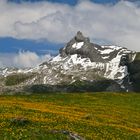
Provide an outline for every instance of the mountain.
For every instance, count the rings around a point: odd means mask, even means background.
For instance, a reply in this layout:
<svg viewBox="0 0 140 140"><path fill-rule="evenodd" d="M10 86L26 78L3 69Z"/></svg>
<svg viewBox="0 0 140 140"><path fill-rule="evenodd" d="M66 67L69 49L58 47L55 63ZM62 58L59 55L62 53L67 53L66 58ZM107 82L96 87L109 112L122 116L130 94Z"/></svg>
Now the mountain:
<svg viewBox="0 0 140 140"><path fill-rule="evenodd" d="M49 61L45 62L38 66L34 68L30 69L18 70L20 69L9 70L7 69L1 70L0 74L2 79L1 85L2 89L11 90L12 88L15 90L19 89L23 89L29 91L36 91L40 92L45 91L62 91L71 92L80 91L78 92L85 91L140 91L138 84L140 81L140 53L135 52L123 47L117 46L101 46L90 42L90 39L86 37L79 31L78 31L75 37L68 42L65 47L60 49L58 55Z"/></svg>

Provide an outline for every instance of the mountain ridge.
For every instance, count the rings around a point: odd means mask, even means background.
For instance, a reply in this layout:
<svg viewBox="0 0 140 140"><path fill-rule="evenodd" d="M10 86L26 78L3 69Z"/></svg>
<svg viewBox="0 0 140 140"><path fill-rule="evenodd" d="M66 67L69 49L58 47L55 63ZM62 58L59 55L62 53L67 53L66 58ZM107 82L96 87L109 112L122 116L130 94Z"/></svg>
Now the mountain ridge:
<svg viewBox="0 0 140 140"><path fill-rule="evenodd" d="M135 59L139 58L139 53L129 50L126 48L118 46L101 46L97 44L91 43L89 38L84 36L79 30L75 37L68 42L65 47L60 49L58 55L47 62L45 62L34 68L25 70L17 70L9 72L9 71L1 73L5 78L15 73L21 74L28 74L35 73L33 77L31 77L16 85L22 85L23 89L25 87L33 87L36 85L41 85L44 89L48 90L48 86L50 89L52 88L57 91L65 89L66 91L71 90L69 86L73 86L73 91L75 87L80 89L80 83L78 87L76 82L80 81L82 85L86 85L81 89L86 91L86 86L90 85L90 90L91 88L94 92L94 88L100 91L98 88L93 86L97 84L101 88L98 83L106 85L102 90L105 91L135 91L134 86L135 81L139 83L139 77L132 76L140 73L136 70L134 70L135 65L139 65L139 59L137 60ZM105 84L105 82L108 83L109 84ZM66 88L69 87L69 89ZM30 88L25 88L28 89Z"/></svg>

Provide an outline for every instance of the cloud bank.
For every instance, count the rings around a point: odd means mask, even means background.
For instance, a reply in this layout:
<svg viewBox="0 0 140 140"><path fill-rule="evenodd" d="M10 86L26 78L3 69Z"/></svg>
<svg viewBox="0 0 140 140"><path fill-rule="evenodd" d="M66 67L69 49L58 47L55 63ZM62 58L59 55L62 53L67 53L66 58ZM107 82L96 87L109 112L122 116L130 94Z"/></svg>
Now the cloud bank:
<svg viewBox="0 0 140 140"><path fill-rule="evenodd" d="M10 2L6 2L6 0L1 0L0 3L0 19L1 19L0 26L0 37L5 37L9 36L11 37L23 39L32 39L36 40L45 39L52 42L59 43L63 43L68 41L78 30L82 31L85 35L91 37L92 41L97 40L106 42L110 42L111 44L115 44L126 47L132 50L140 51L140 7L135 3L130 2L126 1L121 1L114 5L103 5L94 3L87 0L79 0L78 4L74 6L63 4L54 3L48 2L26 3L18 4Z"/></svg>
<svg viewBox="0 0 140 140"><path fill-rule="evenodd" d="M18 54L8 53L3 53L1 54L0 52L0 67L16 67L23 68L30 67L34 67L42 63L43 62L45 62L51 59L52 58L50 54L49 56L49 54L40 56L33 52L28 51L26 52L19 52Z"/></svg>

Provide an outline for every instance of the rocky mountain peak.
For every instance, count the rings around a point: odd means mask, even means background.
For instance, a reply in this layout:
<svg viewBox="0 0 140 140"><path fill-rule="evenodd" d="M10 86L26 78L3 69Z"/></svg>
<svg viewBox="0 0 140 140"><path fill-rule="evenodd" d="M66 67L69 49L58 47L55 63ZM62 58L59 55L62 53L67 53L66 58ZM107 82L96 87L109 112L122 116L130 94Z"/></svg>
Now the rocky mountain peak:
<svg viewBox="0 0 140 140"><path fill-rule="evenodd" d="M127 64L130 59L131 62L131 59L134 54L135 53L131 51L126 48L121 47L117 46L101 46L97 44L93 43L91 43L89 38L84 36L82 32L78 31L76 35L67 43L65 47L60 49L60 56L63 58L65 58L69 56L74 55L76 54L78 57L85 58L89 58L91 62L94 62L107 63L111 61L112 61L113 58L118 58L117 61L121 61L120 64L121 66L127 65ZM128 58L129 56L131 57L129 58ZM131 54L131 56L129 55Z"/></svg>
<svg viewBox="0 0 140 140"><path fill-rule="evenodd" d="M78 31L75 37L74 38L76 42L86 42L84 43L89 42L90 42L89 38L85 37L81 31Z"/></svg>
<svg viewBox="0 0 140 140"><path fill-rule="evenodd" d="M73 38L68 42L64 48L62 48L59 50L61 58L62 57L67 57L67 56L76 54L81 57L84 58L90 58L91 61L97 61L95 62L102 61L102 58L100 56L98 51L97 51L100 47L101 49L101 46L93 43L91 43L89 38L84 36L82 33L83 32L78 31L74 38Z"/></svg>

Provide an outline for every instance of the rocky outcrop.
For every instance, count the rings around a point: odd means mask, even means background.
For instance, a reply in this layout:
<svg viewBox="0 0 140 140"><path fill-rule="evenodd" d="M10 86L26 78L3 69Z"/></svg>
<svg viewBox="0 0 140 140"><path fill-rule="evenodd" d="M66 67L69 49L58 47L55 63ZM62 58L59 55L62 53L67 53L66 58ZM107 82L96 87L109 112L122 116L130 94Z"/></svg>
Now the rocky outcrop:
<svg viewBox="0 0 140 140"><path fill-rule="evenodd" d="M132 85L133 89L133 91L138 92L140 92L140 53L137 53L135 58L133 62L132 60L131 64L130 62L128 66L129 69L130 81Z"/></svg>
<svg viewBox="0 0 140 140"><path fill-rule="evenodd" d="M104 61L97 50L98 49L102 47L96 44L91 43L89 38L88 37L84 37L82 33L79 31L78 31L75 37L66 44L66 47L65 47L61 49L60 50L60 55L61 57L65 57L69 55L72 55L77 54L83 58L91 58L89 59L93 62L102 62ZM79 49L77 46L76 48L76 44L78 46L79 44ZM80 44L82 44L81 48L80 45ZM75 43L75 48L74 46Z"/></svg>

